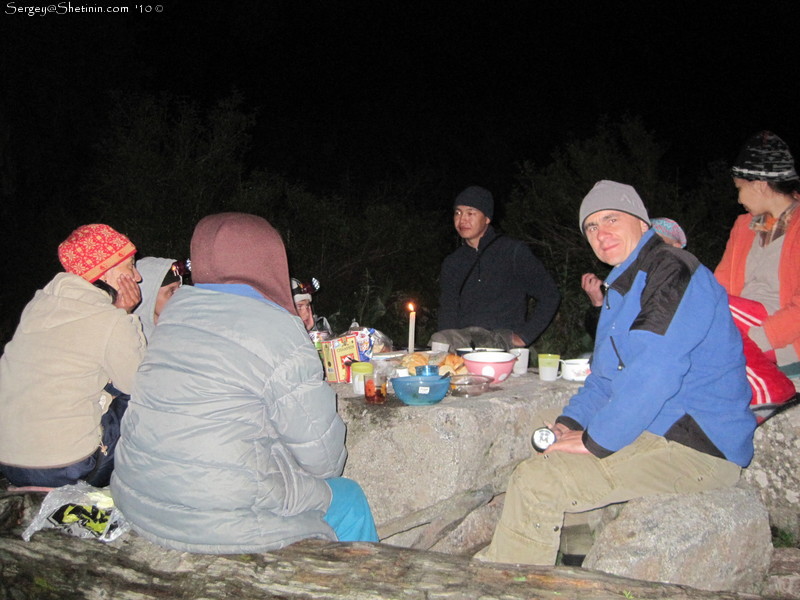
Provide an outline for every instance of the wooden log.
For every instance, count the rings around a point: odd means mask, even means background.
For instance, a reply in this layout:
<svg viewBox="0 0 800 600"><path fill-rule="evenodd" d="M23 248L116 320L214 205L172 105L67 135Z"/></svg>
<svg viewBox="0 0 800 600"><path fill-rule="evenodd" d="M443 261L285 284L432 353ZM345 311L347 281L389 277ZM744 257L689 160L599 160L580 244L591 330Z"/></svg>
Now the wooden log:
<svg viewBox="0 0 800 600"><path fill-rule="evenodd" d="M569 567L536 567L482 563L469 558L379 544L359 543L335 543L308 539L278 551L255 555L207 555L183 553L160 548L133 534L109 544L75 538L54 530L38 531L28 543L19 538L20 526L0 532L0 599L134 599L138 600L191 599L371 600L389 598L408 600L462 600L487 599L508 600L561 597L579 600L619 599L731 600L757 597L730 593L706 592L685 587L632 580ZM14 511L5 506L6 517Z"/></svg>
<svg viewBox="0 0 800 600"><path fill-rule="evenodd" d="M475 509L488 503L495 494L489 485L478 490L465 492L447 500L397 519L382 524L378 529L379 539L385 539L397 534L415 529L420 529L416 541L408 545L415 549L428 550L455 528Z"/></svg>

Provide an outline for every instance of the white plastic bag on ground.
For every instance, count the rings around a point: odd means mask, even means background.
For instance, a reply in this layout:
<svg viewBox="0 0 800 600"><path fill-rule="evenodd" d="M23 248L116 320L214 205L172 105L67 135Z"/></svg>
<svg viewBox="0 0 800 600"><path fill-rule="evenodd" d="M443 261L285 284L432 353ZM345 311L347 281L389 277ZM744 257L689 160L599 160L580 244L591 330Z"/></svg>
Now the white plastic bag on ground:
<svg viewBox="0 0 800 600"><path fill-rule="evenodd" d="M130 530L130 525L122 514L114 505L109 488L97 488L81 481L76 484L55 488L47 494L38 513L22 534L24 540L29 541L33 533L41 529L55 528L77 537L87 539L96 539L103 542L111 542Z"/></svg>

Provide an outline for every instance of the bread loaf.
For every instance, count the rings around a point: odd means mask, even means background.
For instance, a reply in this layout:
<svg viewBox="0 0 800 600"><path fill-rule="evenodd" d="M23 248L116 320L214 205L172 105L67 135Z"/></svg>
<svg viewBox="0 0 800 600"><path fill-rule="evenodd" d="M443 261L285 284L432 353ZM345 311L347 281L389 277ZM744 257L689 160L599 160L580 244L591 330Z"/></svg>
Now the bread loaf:
<svg viewBox="0 0 800 600"><path fill-rule="evenodd" d="M444 358L440 365L439 371L441 375L452 375L463 374L468 372L463 360L463 358L455 354L447 354Z"/></svg>
<svg viewBox="0 0 800 600"><path fill-rule="evenodd" d="M428 358L426 354L417 352L410 354L404 355L401 359L400 363L402 367L407 367L410 375L416 375L416 366L423 366L428 364Z"/></svg>
<svg viewBox="0 0 800 600"><path fill-rule="evenodd" d="M468 372L462 358L455 354L447 354L439 364L439 371L440 375L444 375L463 374ZM400 361L400 366L408 368L410 375L416 375L416 367L429 364L429 355L421 352L414 352L416 353L407 354L402 357Z"/></svg>

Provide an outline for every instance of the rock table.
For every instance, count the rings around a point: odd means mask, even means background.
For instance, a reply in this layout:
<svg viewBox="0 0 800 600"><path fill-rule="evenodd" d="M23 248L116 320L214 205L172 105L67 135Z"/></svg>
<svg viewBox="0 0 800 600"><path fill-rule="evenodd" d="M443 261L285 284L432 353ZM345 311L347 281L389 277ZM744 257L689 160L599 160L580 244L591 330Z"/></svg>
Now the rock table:
<svg viewBox="0 0 800 600"><path fill-rule="evenodd" d="M474 511L484 509L494 496L505 491L509 476L516 464L531 455L530 435L533 430L543 424L535 419L541 410L563 406L581 385L567 381L542 382L531 371L493 386L480 396L467 398L448 396L441 402L430 406L406 406L391 394L385 405L367 405L362 397L355 397L349 385L333 385L338 395L338 410L348 427L347 444L349 455L344 474L360 483L369 499L382 540L400 546L457 552L466 552L486 541L487 532L463 536L442 548L442 541ZM487 526L490 534L494 521Z"/></svg>

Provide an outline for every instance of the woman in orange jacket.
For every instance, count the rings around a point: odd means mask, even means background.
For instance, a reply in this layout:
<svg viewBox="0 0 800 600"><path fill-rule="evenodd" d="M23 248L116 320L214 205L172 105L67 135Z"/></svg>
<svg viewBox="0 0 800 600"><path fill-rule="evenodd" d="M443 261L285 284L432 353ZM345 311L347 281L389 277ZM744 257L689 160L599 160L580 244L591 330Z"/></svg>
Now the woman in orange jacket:
<svg viewBox="0 0 800 600"><path fill-rule="evenodd" d="M770 131L762 131L750 138L742 149L732 168L733 181L738 191L738 201L749 213L737 218L732 230L722 259L715 271L715 276L732 297L741 297L751 302L744 311L751 320L747 336L780 371L792 378L800 378L800 212L799 208L800 184L793 157L786 143ZM732 309L737 317L737 301L732 298ZM749 308L761 306L755 316Z"/></svg>

